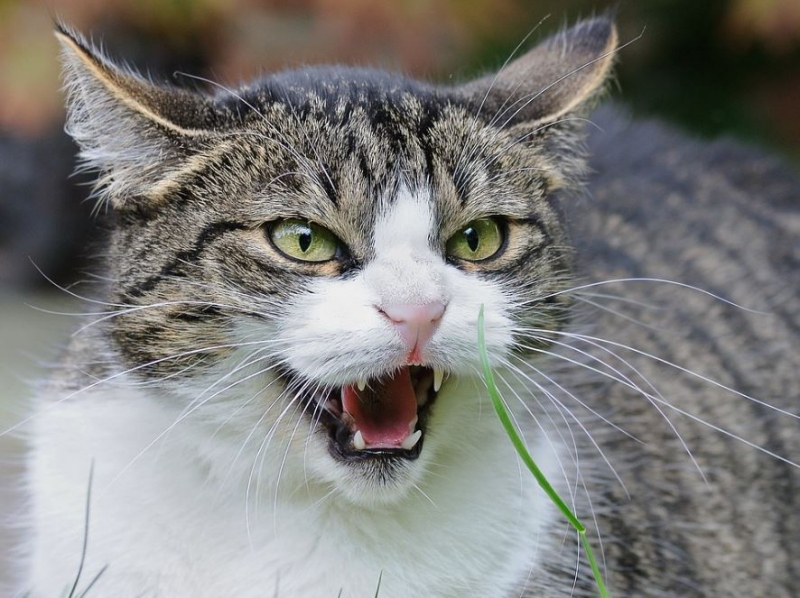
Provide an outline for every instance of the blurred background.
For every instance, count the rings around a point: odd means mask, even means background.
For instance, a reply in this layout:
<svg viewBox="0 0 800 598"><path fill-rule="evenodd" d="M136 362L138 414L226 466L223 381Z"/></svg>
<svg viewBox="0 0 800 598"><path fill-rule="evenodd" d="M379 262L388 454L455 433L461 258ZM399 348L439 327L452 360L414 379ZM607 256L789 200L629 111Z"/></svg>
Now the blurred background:
<svg viewBox="0 0 800 598"><path fill-rule="evenodd" d="M461 79L500 66L513 49L543 18L531 41L581 17L615 9L623 43L642 36L620 53L613 99L628 105L635 115L656 116L702 137L733 136L763 146L800 166L800 0L593 0L68 0L0 0L0 433L26 417L26 401L49 360L55 359L68 330L76 325L77 318L47 312L82 310L58 285L69 288L84 277L92 240L102 234L103 221L91 218L85 176L71 177L76 149L62 131L64 114L59 79L58 50L51 28L56 17L89 34L112 54L160 78L194 86L192 80L174 75L179 70L232 85L265 71L311 63L338 61L397 69L416 76L444 81ZM20 438L0 435L0 475L19 469ZM0 484L0 513L13 513L14 485Z"/></svg>
<svg viewBox="0 0 800 598"><path fill-rule="evenodd" d="M703 136L731 135L771 148L800 163L800 0L653 0L643 1L563 0L159 0L0 0L0 290L53 288L31 262L59 284L73 282L84 263L86 242L99 223L89 218L90 202L84 202L86 177L70 177L75 149L62 132L64 114L59 86L58 49L51 30L56 17L89 34L112 54L160 78L194 86L196 82L175 74L178 70L232 85L265 71L311 63L338 61L391 68L434 80L460 79L499 66L524 36L544 18L533 39L595 12L615 9L623 43L641 37L621 52L613 95L640 115L656 115Z"/></svg>

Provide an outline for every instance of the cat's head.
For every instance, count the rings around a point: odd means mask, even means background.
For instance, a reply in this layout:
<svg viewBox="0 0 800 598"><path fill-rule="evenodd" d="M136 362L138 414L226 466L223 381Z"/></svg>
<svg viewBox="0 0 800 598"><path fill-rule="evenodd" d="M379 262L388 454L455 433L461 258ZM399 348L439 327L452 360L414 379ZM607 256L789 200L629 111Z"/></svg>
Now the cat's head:
<svg viewBox="0 0 800 598"><path fill-rule="evenodd" d="M474 420L482 389L478 377L477 316L484 305L487 348L496 365L541 345L565 317L562 290L569 278L569 252L553 195L578 181L582 168L580 135L587 104L603 86L617 41L613 23L603 18L587 21L550 38L496 73L460 86L435 86L382 72L339 67L311 68L275 74L240 88L203 94L153 83L112 63L78 35L61 28L69 111L68 129L80 144L85 165L99 171L98 198L116 214L108 256L111 299L119 311L102 324L121 365L159 400L179 403L184 415L195 413L227 432L242 454L311 483L331 485L358 503L398 499L424 476L442 451L481 443Z"/></svg>

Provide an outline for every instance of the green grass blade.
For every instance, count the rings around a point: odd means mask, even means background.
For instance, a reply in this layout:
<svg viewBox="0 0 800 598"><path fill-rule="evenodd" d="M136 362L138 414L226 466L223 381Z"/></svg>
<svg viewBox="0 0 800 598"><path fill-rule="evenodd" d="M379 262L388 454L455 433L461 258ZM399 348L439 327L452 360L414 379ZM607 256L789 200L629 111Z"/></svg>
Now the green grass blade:
<svg viewBox="0 0 800 598"><path fill-rule="evenodd" d="M531 472L539 485L578 533L586 553L600 593L601 598L610 598L586 534L586 528L557 493L536 464L526 447L524 442L514 425L497 388L489 361L485 343L484 322L484 306L481 305L478 318L478 348L485 381L494 409L503 427L519 456Z"/></svg>

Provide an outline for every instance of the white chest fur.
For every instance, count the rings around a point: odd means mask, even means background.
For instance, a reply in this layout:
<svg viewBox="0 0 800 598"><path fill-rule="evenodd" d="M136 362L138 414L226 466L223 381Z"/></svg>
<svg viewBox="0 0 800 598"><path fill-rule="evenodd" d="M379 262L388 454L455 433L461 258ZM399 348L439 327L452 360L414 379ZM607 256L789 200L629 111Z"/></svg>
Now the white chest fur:
<svg viewBox="0 0 800 598"><path fill-rule="evenodd" d="M396 504L356 507L335 491L286 477L276 494L276 471L260 469L254 476L253 460L235 459L241 440L218 435L200 439L208 430L188 420L149 446L175 419L178 412L163 408L157 398L129 390L115 396L85 395L78 401L67 401L39 416L30 479L35 498L34 523L36 534L31 574L35 596L58 596L75 578L81 551L89 463L96 463L87 555L79 589L86 586L102 567L108 565L92 591L95 596L339 596L373 596L381 579L381 596L503 596L523 580L535 561L540 534L552 508L524 475L487 402L476 411L463 409L456 397L443 394L439 408L444 423L437 433L451 440L439 446L434 463L415 491ZM540 461L550 470L548 452L541 450Z"/></svg>

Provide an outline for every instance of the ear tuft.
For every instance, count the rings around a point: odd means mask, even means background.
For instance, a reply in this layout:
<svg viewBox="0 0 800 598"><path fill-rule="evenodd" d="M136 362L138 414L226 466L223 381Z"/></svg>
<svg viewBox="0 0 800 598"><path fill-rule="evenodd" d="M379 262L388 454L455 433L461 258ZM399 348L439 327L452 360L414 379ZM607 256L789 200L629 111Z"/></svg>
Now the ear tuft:
<svg viewBox="0 0 800 598"><path fill-rule="evenodd" d="M56 27L55 34L62 47L63 78L67 96L67 131L81 147L82 169L98 170L99 175L96 187L96 195L119 209L136 203L161 201L151 193L156 188L164 189L163 181L185 161L194 146L210 133L201 126L209 117L210 103L204 97L187 91L154 85L134 72L117 66L80 34L60 23Z"/></svg>
<svg viewBox="0 0 800 598"><path fill-rule="evenodd" d="M613 64L613 57L618 41L616 28L611 18L599 17L578 24L548 38L494 75L487 76L463 86L461 91L481 107L481 111L500 125L516 124L522 122L534 125L555 120L581 107L601 90Z"/></svg>

